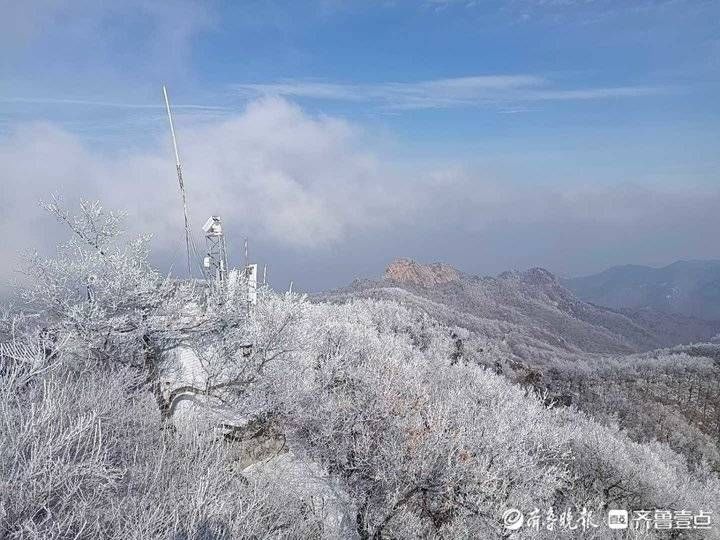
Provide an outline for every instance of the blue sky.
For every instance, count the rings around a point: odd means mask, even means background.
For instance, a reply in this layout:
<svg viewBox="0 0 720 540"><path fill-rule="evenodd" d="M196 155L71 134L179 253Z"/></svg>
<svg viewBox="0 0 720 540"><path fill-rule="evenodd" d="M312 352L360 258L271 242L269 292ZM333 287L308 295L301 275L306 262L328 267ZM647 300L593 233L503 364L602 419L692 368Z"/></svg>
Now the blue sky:
<svg viewBox="0 0 720 540"><path fill-rule="evenodd" d="M663 264L679 258L718 258L717 219L705 216L719 198L720 142L720 2L697 0L469 0L173 2L4 2L0 36L0 159L8 162L0 224L9 232L13 214L47 191L102 197L110 206L152 201L169 214L173 201L172 166L162 169L168 142L160 89L165 82L175 103L181 145L197 214L221 209L236 219L230 230L254 238L258 256L273 260L280 281L294 279L310 288L339 285L358 275L377 274L391 257L408 255L424 260L444 259L472 272L487 273L539 264L562 274L586 273L624 262ZM178 225L174 215L153 223L159 207L138 207L136 223L169 231ZM169 266L177 257L175 236L159 234L158 262ZM9 182L27 186L24 193L10 193ZM143 193L148 182L158 190L133 198L127 193ZM53 157L54 170L37 165Z"/></svg>

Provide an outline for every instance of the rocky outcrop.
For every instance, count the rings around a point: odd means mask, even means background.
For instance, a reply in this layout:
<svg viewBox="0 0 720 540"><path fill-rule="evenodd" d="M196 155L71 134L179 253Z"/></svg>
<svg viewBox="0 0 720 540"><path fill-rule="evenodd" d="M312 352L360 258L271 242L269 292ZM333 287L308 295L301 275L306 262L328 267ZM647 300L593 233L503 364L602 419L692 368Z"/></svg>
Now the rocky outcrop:
<svg viewBox="0 0 720 540"><path fill-rule="evenodd" d="M394 261L386 268L383 279L397 282L403 284L410 284L425 287L431 287L459 280L461 276L460 272L451 266L441 263L436 263L425 265L418 263L410 259L402 258Z"/></svg>
<svg viewBox="0 0 720 540"><path fill-rule="evenodd" d="M339 301L359 297L392 300L417 306L448 325L474 329L479 333L499 339L521 358L526 359L529 351L558 354L582 352L608 354L625 354L689 343L707 341L718 335L720 323L664 314L652 311L632 312L604 308L578 299L550 272L542 268L505 272L495 277L482 277L465 274L448 265L439 263L424 265L408 259L398 259L389 265L381 281L358 280L350 287L316 296L316 301Z"/></svg>

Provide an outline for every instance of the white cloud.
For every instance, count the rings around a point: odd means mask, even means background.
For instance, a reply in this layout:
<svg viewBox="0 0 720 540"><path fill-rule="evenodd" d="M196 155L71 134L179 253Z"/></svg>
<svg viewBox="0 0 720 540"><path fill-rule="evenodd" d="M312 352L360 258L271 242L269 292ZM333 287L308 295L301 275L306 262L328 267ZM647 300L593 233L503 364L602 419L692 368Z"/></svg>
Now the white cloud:
<svg viewBox="0 0 720 540"><path fill-rule="evenodd" d="M503 180L489 171L456 166L395 168L360 142L370 137L340 118L310 115L283 99L265 99L251 103L245 112L226 120L187 125L187 117L178 116L180 143L194 231L213 212L222 214L236 247L244 234L276 255L275 268L291 265L296 253L318 254L314 264L341 265L347 274L334 276L334 286L357 276L357 264L378 269L394 256L409 255L424 259L443 258L467 270L496 271L518 266L544 265L567 273L592 271L606 265L627 262L669 262L676 258L718 256L707 244L720 224L715 208L720 202L719 188L679 185L662 188L645 186L575 186L566 189L548 180L549 171L528 179ZM182 215L168 135L146 152L110 156L61 129L45 124L26 125L0 141L0 167L4 176L0 188L0 258L12 262L11 254L22 247L49 249L64 234L38 210L37 200L58 191L71 202L77 197L98 198L110 207L129 210L132 231L154 232L160 262L181 269L183 256ZM316 271L291 267L284 274L301 282ZM0 281L7 278L13 262L0 269Z"/></svg>
<svg viewBox="0 0 720 540"><path fill-rule="evenodd" d="M96 107L121 109L166 110L164 105L145 103L115 102L80 99L73 99L46 97L42 98L4 97L0 97L0 103L13 104L28 104L33 105L37 104L44 105L76 105L82 107ZM192 109L212 111L225 111L229 110L227 107L198 104L173 104L173 109Z"/></svg>
<svg viewBox="0 0 720 540"><path fill-rule="evenodd" d="M341 120L307 115L297 107L283 100L268 99L252 103L244 113L226 120L180 128L179 137L191 213L196 231L209 214L220 213L235 232L261 238L287 249L318 248L340 241L350 229L361 230L386 225L388 217L400 217L404 212L391 210L396 201L386 192L384 174L375 158L357 147L355 128ZM1 257L23 246L44 244L47 249L57 238L52 227L44 230L53 237L44 242L38 228L25 229L27 221L42 223L36 201L55 192L63 194L71 201L80 196L102 199L109 206L130 210L133 230L154 232L159 246L179 246L182 217L171 151L167 139L152 152L120 156L112 156L85 146L77 137L45 123L20 128L0 143L0 166L4 171L0 223L4 240Z"/></svg>
<svg viewBox="0 0 720 540"><path fill-rule="evenodd" d="M213 3L196 0L180 0L170 3L159 0L76 0L69 2L54 0L37 0L18 2L0 0L0 46L2 50L0 65L4 75L3 95L48 100L62 96L103 96L97 100L113 106L115 101L130 102L137 98L147 98L150 89L154 91L158 80L170 81L187 79L191 66L191 49L197 37L212 28L216 20Z"/></svg>
<svg viewBox="0 0 720 540"><path fill-rule="evenodd" d="M260 84L239 84L234 87L240 94L249 96L270 95L340 101L371 103L390 109L411 109L488 106L494 105L506 107L510 104L527 103L542 101L571 101L646 96L667 90L659 88L646 86L595 87L574 89L559 88L550 81L541 77L525 74L521 75L494 75L439 79L407 83L387 82L368 84L347 84L313 81L290 81Z"/></svg>
<svg viewBox="0 0 720 540"><path fill-rule="evenodd" d="M0 20L0 38L4 44L19 48L26 47L52 36L57 32L63 32L66 38L77 42L90 43L97 37L96 47L101 48L114 41L117 32L124 32L130 24L142 22L149 32L139 34L144 42L160 43L177 48L184 48L190 38L211 25L214 17L208 3L191 0L179 0L171 5L158 0L127 0L120 2L109 0L76 0L72 3L55 0L34 0L30 2L2 1L3 16Z"/></svg>

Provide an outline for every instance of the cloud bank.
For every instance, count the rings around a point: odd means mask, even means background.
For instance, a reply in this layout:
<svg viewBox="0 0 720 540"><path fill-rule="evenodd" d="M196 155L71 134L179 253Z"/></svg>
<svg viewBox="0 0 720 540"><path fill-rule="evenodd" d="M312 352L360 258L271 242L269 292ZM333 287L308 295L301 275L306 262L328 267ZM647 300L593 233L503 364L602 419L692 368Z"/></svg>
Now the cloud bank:
<svg viewBox="0 0 720 540"><path fill-rule="evenodd" d="M367 146L372 137L344 119L312 115L282 98L267 98L252 102L241 115L195 126L184 124L182 114L177 120L192 222L196 232L209 215L219 213L227 223L232 259L238 263L243 236L250 236L253 254L270 263L278 286L292 279L301 286L316 289L341 285L356 277L379 274L386 263L398 255L426 260L443 259L468 271L484 273L541 265L564 274L584 273L622 262L665 263L679 258L719 256L713 242L720 223L716 209L720 201L718 186L667 186L663 188L633 184L565 187L551 182L525 178L508 181L489 171L460 166L389 165L381 150ZM128 210L130 232L153 232L158 265L180 271L184 257L182 215L168 136L142 153L110 154L87 145L70 133L47 123L22 126L0 140L0 168L4 174L0 190L0 256L4 261L0 279L10 278L17 250L31 246L47 252L64 234L37 208L37 201L57 191L71 203L80 196L101 200L109 207Z"/></svg>

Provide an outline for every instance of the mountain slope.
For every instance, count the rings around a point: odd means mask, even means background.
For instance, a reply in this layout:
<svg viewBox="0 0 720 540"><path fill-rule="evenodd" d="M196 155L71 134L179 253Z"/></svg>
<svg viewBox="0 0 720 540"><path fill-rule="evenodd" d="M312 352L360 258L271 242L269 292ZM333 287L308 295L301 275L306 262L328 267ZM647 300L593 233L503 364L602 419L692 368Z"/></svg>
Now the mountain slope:
<svg viewBox="0 0 720 540"><path fill-rule="evenodd" d="M679 261L665 267L660 268L632 265L614 267L598 274L561 280L562 284L572 291L582 300L607 307L632 311L649 308L657 312L690 316L710 320L720 320L720 261Z"/></svg>
<svg viewBox="0 0 720 540"><path fill-rule="evenodd" d="M546 401L561 406L573 406L608 426L619 425L636 441L645 443L664 442L694 463L706 460L720 471L720 449L717 445L720 435L720 344L706 343L720 332L720 323L644 309L629 313L601 307L579 300L548 271L536 268L523 272L507 272L492 278L466 275L446 265L423 265L407 260L399 260L390 265L383 279L359 281L344 289L318 295L314 300L363 305L363 299L392 300L418 315L412 324L398 320L392 324L393 333L410 334L413 342L422 350L439 331L449 331L455 347L449 352L451 361L479 365L543 396ZM668 347L681 343L696 343L689 346ZM379 309L388 309L383 302L378 302Z"/></svg>
<svg viewBox="0 0 720 540"><path fill-rule="evenodd" d="M480 277L466 275L447 265L424 265L405 259L400 259L389 266L383 279L378 281L356 281L351 287L322 295L324 299L346 300L353 297L367 297L398 300L415 305L441 321L468 329L495 341L499 340L522 357L532 354L549 353L631 353L684 343L709 340L720 331L720 324L644 311L638 314L623 313L591 304L578 299L548 271L536 267L524 272L507 272L495 277ZM529 349L520 355L521 349Z"/></svg>

